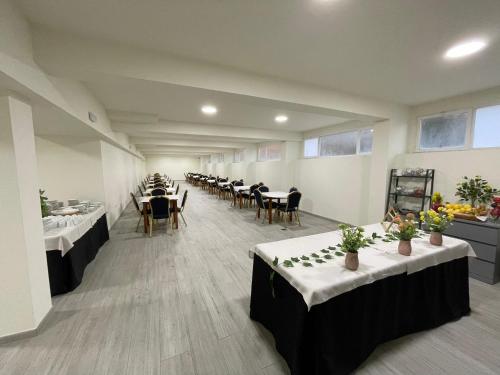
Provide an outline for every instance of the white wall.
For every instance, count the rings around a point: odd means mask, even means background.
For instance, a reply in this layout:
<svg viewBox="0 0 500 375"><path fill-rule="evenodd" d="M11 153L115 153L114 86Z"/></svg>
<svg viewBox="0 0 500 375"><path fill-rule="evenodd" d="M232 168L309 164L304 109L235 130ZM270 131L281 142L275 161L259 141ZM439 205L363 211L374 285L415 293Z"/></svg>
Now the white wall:
<svg viewBox="0 0 500 375"><path fill-rule="evenodd" d="M0 0L0 41L1 51L28 64L33 64L32 42L29 24L23 17L17 9L9 0Z"/></svg>
<svg viewBox="0 0 500 375"><path fill-rule="evenodd" d="M458 200L454 195L456 188L456 184L464 176L471 176L480 175L491 183L494 187L500 188L500 174L497 169L500 162L500 148L477 149L458 151L416 152L416 145L418 130L418 117L448 111L466 109L474 109L480 107L500 104L500 87L490 89L445 99L413 107L410 112L410 126L408 140L408 151L394 160L393 167L397 168L412 167L435 168L436 172L435 185L434 190L444 194L445 200L453 202Z"/></svg>
<svg viewBox="0 0 500 375"><path fill-rule="evenodd" d="M107 213L108 227L114 224L130 201L130 193L134 193L138 190L137 186L141 180L145 175L145 163L128 153L101 140L102 165L104 188L104 193Z"/></svg>
<svg viewBox="0 0 500 375"><path fill-rule="evenodd" d="M100 141L83 139L72 137L36 137L36 145L38 165L39 187L46 191L46 196L51 200L67 201L69 199L104 201L105 197Z"/></svg>
<svg viewBox="0 0 500 375"><path fill-rule="evenodd" d="M148 156L146 160L146 167L147 173L153 173L157 172L161 174L166 174L175 180L184 180L185 178L184 173L191 172L200 172L200 158L196 157L174 156Z"/></svg>

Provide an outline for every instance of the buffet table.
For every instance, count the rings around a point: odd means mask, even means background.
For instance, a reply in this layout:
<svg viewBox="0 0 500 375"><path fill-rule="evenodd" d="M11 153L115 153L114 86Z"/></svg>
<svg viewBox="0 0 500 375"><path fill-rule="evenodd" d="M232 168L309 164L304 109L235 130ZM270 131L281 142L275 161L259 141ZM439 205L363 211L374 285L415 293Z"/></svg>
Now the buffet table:
<svg viewBox="0 0 500 375"><path fill-rule="evenodd" d="M408 258L397 253L397 242L387 243L378 238L373 245L359 251L360 268L356 271L348 271L344 265L344 256L335 255L339 249L332 250L340 241L340 233L336 231L322 234L257 245L249 252L254 258L250 316L271 331L274 336L277 350L284 358L293 374L348 374L355 370L379 344L415 332L435 327L458 318L469 313L468 270L467 256L476 256L467 242L445 236L443 246L433 246L428 243L428 235L413 240L413 253ZM308 255L313 266L305 267L299 262L288 268L283 265L283 260ZM365 227L367 236L373 232L383 235L383 231L379 223ZM333 257L323 263L316 263L312 253L324 257L326 250ZM278 257L278 266L273 266L274 257Z"/></svg>
<svg viewBox="0 0 500 375"><path fill-rule="evenodd" d="M73 290L81 283L86 266L94 259L100 248L109 238L105 209L101 207L88 214L81 215L81 222L74 226L53 229L44 233L45 244L51 293L52 296L68 292Z"/></svg>

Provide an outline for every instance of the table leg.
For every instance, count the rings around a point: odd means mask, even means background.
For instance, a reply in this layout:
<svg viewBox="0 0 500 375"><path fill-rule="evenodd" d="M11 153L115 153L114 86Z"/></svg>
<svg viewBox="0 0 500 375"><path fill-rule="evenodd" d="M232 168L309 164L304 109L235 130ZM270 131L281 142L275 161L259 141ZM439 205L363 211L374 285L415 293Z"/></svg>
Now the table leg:
<svg viewBox="0 0 500 375"><path fill-rule="evenodd" d="M268 198L268 212L269 224L272 224L272 198Z"/></svg>
<svg viewBox="0 0 500 375"><path fill-rule="evenodd" d="M242 199L242 195L240 192L239 197L239 208L242 209L242 203L243 197Z"/></svg>

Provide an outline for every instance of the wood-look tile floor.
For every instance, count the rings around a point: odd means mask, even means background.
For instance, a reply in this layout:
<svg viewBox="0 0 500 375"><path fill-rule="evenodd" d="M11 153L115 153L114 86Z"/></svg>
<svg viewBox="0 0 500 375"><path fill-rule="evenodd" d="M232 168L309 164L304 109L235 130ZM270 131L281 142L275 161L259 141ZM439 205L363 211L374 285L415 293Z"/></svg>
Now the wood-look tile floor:
<svg viewBox="0 0 500 375"><path fill-rule="evenodd" d="M165 225L159 225L152 238L136 232L137 215L131 204L111 230L111 238L86 270L83 283L73 292L53 299L54 306L37 337L0 344L0 375L31 374L35 375L84 374L160 374L164 375L223 374L288 374L287 366L274 348L271 335L258 324L248 319L252 261L248 257L248 248L259 243L335 230L336 223L309 215L302 215L302 228L292 224L286 231L281 224L268 225L254 220L254 210L233 208L228 203L189 185L182 184L181 193L186 188L190 191L185 213L188 226L181 225L179 230L165 232ZM358 374L500 374L500 286L491 286L471 280L471 302L473 310L471 316L430 331L407 336L380 346L359 370Z"/></svg>

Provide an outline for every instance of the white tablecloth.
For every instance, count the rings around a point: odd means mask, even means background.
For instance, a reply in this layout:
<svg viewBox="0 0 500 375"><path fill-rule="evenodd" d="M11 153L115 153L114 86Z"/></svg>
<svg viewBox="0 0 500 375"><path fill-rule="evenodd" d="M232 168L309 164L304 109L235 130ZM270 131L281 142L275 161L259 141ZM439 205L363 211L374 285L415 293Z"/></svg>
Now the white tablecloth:
<svg viewBox="0 0 500 375"><path fill-rule="evenodd" d="M234 191L237 192L250 190L250 187L252 186L234 186Z"/></svg>
<svg viewBox="0 0 500 375"><path fill-rule="evenodd" d="M359 261L360 265L357 271L351 271L345 268L345 256L337 256L333 254L335 250L330 252L334 258L323 263L316 263L310 255L315 253L321 256L325 255L321 250L338 244L342 238L339 230L325 233L268 243L259 244L250 250L250 257L255 253L273 268L301 293L309 309L316 304L320 304L336 296L354 289L360 286L394 275L405 273L411 274L429 267L467 256L476 256L472 248L466 241L444 236L443 246L434 246L429 244L429 236L424 234L422 238L412 239L412 252L410 256L400 255L397 250L398 241L388 242L377 239L375 244L359 250ZM301 264L294 263L294 267L287 268L281 264L284 260L305 255L310 257L313 267L306 267ZM379 223L365 226L367 237L376 232L383 237L385 233ZM275 257L279 258L279 267L274 267L272 263Z"/></svg>
<svg viewBox="0 0 500 375"><path fill-rule="evenodd" d="M104 207L100 207L89 214L81 215L82 219L80 223L74 226L52 229L48 231L44 232L45 247L46 251L53 250L61 250L61 256L63 256L74 246L74 242L81 238L87 231L91 229L98 219L106 213Z"/></svg>

